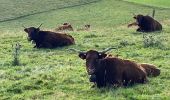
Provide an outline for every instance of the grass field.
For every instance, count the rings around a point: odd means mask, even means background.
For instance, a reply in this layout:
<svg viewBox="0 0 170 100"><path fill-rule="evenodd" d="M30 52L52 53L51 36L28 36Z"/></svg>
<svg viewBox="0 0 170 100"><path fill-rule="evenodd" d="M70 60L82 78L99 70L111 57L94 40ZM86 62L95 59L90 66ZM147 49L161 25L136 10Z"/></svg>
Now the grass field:
<svg viewBox="0 0 170 100"><path fill-rule="evenodd" d="M170 6L170 1L166 0L125 0L123 1L127 1L136 3L145 5L157 7L166 8L170 8L169 4Z"/></svg>
<svg viewBox="0 0 170 100"><path fill-rule="evenodd" d="M43 100L110 100L141 100L145 99L150 100L169 100L170 98L170 45L170 9L156 9L156 13L155 18L163 24L163 32L148 33L147 35L152 35L154 38L154 45L148 45L151 47L144 47L143 40L143 34L135 31L135 28L127 28L127 24L133 22L132 13L151 14L153 8L117 0L99 0L98 2L90 3L86 5L80 5L86 3L92 0L43 0L40 4L34 0L35 1L22 0L22 2L16 2L19 0L13 0L14 4L9 0L2 0L4 4L11 4L16 7L20 3L25 3L31 8L27 9L24 5L19 9L13 10L3 10L2 6L0 6L0 13L7 13L0 16L1 21L0 24L0 94L0 100L36 99ZM66 49L70 48L74 48L82 50L86 50L93 49L100 50L113 46L119 46L118 50L113 50L108 53L115 55L119 54L121 58L134 60L138 62L149 63L157 65L161 70L161 75L154 78L149 78L149 82L146 84L138 84L132 87L124 88L102 88L104 89L91 88L92 84L89 82L85 67L85 62L78 58L77 54ZM41 30L54 30L58 24L64 23L62 22L68 22L72 24L75 29L84 25L85 24L90 24L93 28L89 31L80 31L68 32L76 39L76 45L74 45L67 47L52 49L39 49L33 48L33 45L27 41L27 35L23 30L22 24L27 27L32 26L36 27L43 23ZM20 66L12 66L13 57L12 56L13 51L11 45L17 42L19 42L22 46L20 53ZM61 9L56 8L56 5L61 5ZM43 6L48 3L49 3L48 8ZM15 11L17 15L12 14ZM8 5L4 6L8 9ZM14 20L6 20L11 18ZM81 6L76 6L73 4L79 5ZM21 9L23 6L25 10ZM23 11L23 14L19 13ZM19 17L20 15L24 17Z"/></svg>

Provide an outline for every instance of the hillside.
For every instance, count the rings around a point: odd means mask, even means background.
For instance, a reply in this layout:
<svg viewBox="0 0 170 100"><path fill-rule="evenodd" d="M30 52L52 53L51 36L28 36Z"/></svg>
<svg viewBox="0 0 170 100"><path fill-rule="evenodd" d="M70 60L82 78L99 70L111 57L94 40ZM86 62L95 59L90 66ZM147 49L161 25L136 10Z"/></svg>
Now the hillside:
<svg viewBox="0 0 170 100"><path fill-rule="evenodd" d="M163 9L155 8L156 10L155 18L163 24L163 31L154 33L144 34L135 31L137 27L127 28L128 24L134 21L132 13L139 14L139 13L146 14L152 14L153 7L149 7L141 5L137 5L134 3L128 3L121 0L102 0L84 5L80 5L91 0L44 0L40 2L36 0L21 0L21 3L17 0L13 0L15 6L20 5L21 7L17 9L4 11L2 6L0 6L0 12L5 14L0 15L0 68L0 100L36 99L55 100L128 100L136 99L143 100L141 99L156 100L154 99L163 100L169 100L170 96L170 82L169 78L170 74L170 44L170 9ZM113 55L117 55L121 58L133 60L137 62L154 64L161 69L161 75L154 78L149 78L149 82L145 84L138 84L134 86L126 88L105 88L103 89L91 88L92 84L89 82L87 73L85 67L85 61L81 60L76 53L68 51L69 48L74 48L85 51L90 49L101 50L113 46L120 47L116 50L108 52ZM76 41L76 45L61 48L51 49L39 49L33 48L33 44L27 40L27 35L23 30L22 24L26 27L34 26L37 27L42 23L41 30L54 30L56 26L67 21L72 24L74 29L81 27L86 24L90 24L92 28L90 31L81 31L67 32L74 37ZM13 55L12 44L14 44L18 41L22 46L20 52L20 66L12 66ZM145 48L143 35L149 36L153 36L154 40L153 39L154 44L148 45L150 46ZM12 3L11 0L1 0L0 4L9 2ZM62 5L60 9L56 8L55 5ZM3 21L1 20L12 19L14 20ZM24 6L22 5L28 5L28 8ZM71 7L75 4L78 6ZM48 3L49 6L45 7ZM13 14L14 11L17 15Z"/></svg>
<svg viewBox="0 0 170 100"><path fill-rule="evenodd" d="M141 4L148 6L151 6L161 8L170 8L169 4L170 6L170 1L166 0L123 0L126 1L134 3Z"/></svg>

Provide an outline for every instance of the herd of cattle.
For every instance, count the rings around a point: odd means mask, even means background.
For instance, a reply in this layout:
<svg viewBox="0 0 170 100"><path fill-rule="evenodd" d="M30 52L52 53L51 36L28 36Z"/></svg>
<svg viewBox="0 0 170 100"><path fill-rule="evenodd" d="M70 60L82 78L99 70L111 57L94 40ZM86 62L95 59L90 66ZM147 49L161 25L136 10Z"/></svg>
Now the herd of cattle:
<svg viewBox="0 0 170 100"><path fill-rule="evenodd" d="M160 75L160 69L153 65L144 63L138 63L134 61L122 59L115 56L111 56L105 53L108 51L116 48L109 48L101 52L94 50L90 50L86 52L84 52L74 49L70 49L70 50L78 52L79 57L84 60L86 60L86 68L87 72L90 76L89 80L95 84L93 85L97 85L98 88L112 85L115 86L127 86L132 85L136 83L145 83L148 81L147 78L149 76L155 76L153 77ZM68 23L65 23L54 30L58 32L47 31L43 31L39 29L42 24L37 28L33 27L25 28L24 31L29 34L28 35L28 39L29 41L33 41L34 44L35 42L35 48L53 48L71 45L75 44L75 40L72 36L65 33L59 32L60 31L66 30L73 31L73 29L72 25ZM136 15L133 17L136 21L133 23L128 25L128 27L135 25L139 26L138 27L137 31L142 32L148 32L161 31L162 29L162 25L152 17L148 15L144 16L145 15ZM85 25L84 28L78 29L77 30L77 31L82 30L88 30L90 29L90 25Z"/></svg>

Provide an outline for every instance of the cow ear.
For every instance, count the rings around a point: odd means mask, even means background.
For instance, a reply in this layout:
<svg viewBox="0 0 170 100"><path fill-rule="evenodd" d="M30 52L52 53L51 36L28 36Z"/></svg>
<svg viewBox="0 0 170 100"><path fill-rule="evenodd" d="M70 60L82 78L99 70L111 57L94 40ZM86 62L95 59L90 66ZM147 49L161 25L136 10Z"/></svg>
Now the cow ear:
<svg viewBox="0 0 170 100"><path fill-rule="evenodd" d="M40 31L40 28L37 28L37 31Z"/></svg>
<svg viewBox="0 0 170 100"><path fill-rule="evenodd" d="M106 57L108 55L104 53L99 53L99 59L102 59Z"/></svg>
<svg viewBox="0 0 170 100"><path fill-rule="evenodd" d="M40 29L41 28L36 28L36 33L39 33Z"/></svg>
<svg viewBox="0 0 170 100"><path fill-rule="evenodd" d="M84 60L85 58L86 60L86 53L79 53L79 57Z"/></svg>

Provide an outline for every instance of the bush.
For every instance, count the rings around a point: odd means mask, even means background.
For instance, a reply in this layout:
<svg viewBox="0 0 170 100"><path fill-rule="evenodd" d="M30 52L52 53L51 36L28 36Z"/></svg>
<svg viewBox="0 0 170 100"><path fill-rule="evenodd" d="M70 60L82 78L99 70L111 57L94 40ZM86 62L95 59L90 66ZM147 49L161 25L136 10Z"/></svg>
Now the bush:
<svg viewBox="0 0 170 100"><path fill-rule="evenodd" d="M163 40L159 39L152 35L144 34L143 35L143 44L145 48L150 47L156 47L160 48L164 47L164 46L161 41Z"/></svg>
<svg viewBox="0 0 170 100"><path fill-rule="evenodd" d="M13 58L12 65L15 66L19 65L19 51L21 47L22 46L18 43L14 44L16 45L12 45L13 53Z"/></svg>

